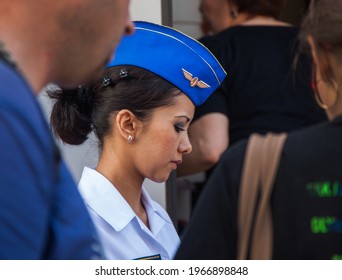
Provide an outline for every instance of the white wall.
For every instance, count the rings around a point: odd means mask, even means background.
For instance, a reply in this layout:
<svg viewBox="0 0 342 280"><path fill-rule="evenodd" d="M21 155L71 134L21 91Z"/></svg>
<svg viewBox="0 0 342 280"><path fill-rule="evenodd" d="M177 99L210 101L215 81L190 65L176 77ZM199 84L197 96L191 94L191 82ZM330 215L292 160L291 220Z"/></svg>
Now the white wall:
<svg viewBox="0 0 342 280"><path fill-rule="evenodd" d="M131 4L130 8L131 16L132 20L141 20L148 21L160 24L162 21L162 13L161 0L131 0Z"/></svg>
<svg viewBox="0 0 342 280"><path fill-rule="evenodd" d="M200 0L172 0L173 25L173 27L177 29L194 38L198 38L202 36L200 28L201 20L201 16L199 10Z"/></svg>
<svg viewBox="0 0 342 280"><path fill-rule="evenodd" d="M95 136L91 135L91 137L83 144L79 146L74 146L63 144L58 142L65 160L76 182L78 182L81 176L84 165L85 166L95 167L98 159L97 141ZM158 23L162 23L161 0L131 0L131 4L130 8L132 20L143 20ZM165 184L158 184L148 180L144 184L153 199L160 203L164 208L166 207L165 188ZM38 98L48 119L51 111L51 101L47 98L45 93L43 91Z"/></svg>

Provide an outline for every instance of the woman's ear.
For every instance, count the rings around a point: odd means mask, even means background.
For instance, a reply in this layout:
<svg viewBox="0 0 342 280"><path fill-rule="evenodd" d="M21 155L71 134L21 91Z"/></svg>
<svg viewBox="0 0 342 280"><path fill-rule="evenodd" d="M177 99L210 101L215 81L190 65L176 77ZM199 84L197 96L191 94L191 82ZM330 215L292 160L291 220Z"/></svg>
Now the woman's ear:
<svg viewBox="0 0 342 280"><path fill-rule="evenodd" d="M309 45L311 52L313 58L315 63L317 62L317 54L316 45L315 45L313 37L310 35L308 35L307 38L307 42Z"/></svg>
<svg viewBox="0 0 342 280"><path fill-rule="evenodd" d="M333 116L338 96L338 85L334 79L334 76L331 64L333 60L329 52L325 49L320 48L318 49L312 37L308 35L308 42L310 46L313 62L315 65L315 73L312 74L316 77L315 88L316 88L315 93L316 101L321 108L325 109L330 119Z"/></svg>
<svg viewBox="0 0 342 280"><path fill-rule="evenodd" d="M316 43L315 45L314 40L312 36L310 34L307 38L307 41L310 47L311 53L313 59L313 63L315 64L318 71L320 71L320 63L318 57ZM319 74L320 76L320 73Z"/></svg>
<svg viewBox="0 0 342 280"><path fill-rule="evenodd" d="M136 117L130 110L125 109L120 111L119 111L117 115L116 116L116 125L118 130L122 137L126 139L130 143L134 138L135 133L136 135L137 123L138 121Z"/></svg>
<svg viewBox="0 0 342 280"><path fill-rule="evenodd" d="M317 81L323 80L325 81L329 80L329 76L330 76L332 72L331 65L331 59L329 54L327 50L323 49L318 49L317 46L314 41L313 37L310 34L307 39L308 43L309 43L313 60L313 62L316 66L316 77Z"/></svg>

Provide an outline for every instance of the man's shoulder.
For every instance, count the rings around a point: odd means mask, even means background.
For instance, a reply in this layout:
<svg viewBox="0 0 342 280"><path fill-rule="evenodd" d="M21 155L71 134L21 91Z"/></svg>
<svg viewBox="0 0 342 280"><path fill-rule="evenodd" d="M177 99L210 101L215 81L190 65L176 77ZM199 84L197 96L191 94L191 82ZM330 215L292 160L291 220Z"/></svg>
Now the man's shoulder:
<svg viewBox="0 0 342 280"><path fill-rule="evenodd" d="M32 152L36 146L42 152L50 154L53 149L53 143L50 131L45 117L37 99L33 92L19 72L7 64L0 61L0 115L3 122L0 128L2 134L6 134L2 142L3 144L5 140L16 139L17 143L21 143L22 146L31 144L30 151Z"/></svg>
<svg viewBox="0 0 342 280"><path fill-rule="evenodd" d="M30 99L33 100L34 94L31 89L27 83L16 69L4 62L0 61L0 96L2 106L5 102L12 103L24 103L24 105L29 106L30 104L26 102Z"/></svg>

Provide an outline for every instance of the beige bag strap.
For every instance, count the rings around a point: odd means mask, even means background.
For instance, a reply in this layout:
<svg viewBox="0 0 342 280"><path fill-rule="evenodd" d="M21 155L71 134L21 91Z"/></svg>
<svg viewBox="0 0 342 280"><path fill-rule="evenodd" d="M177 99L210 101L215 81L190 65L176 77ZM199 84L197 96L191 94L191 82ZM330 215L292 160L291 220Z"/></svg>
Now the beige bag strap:
<svg viewBox="0 0 342 280"><path fill-rule="evenodd" d="M247 259L248 256L251 259L271 259L273 248L273 228L271 212L269 200L271 194L275 176L277 171L281 155L282 148L287 136L287 133L277 134L270 133L265 136L254 134L250 137L247 147L242 174L239 194L238 213L238 236L237 259ZM256 205L260 193L258 207ZM256 216L254 214L256 208ZM253 224L254 217L256 218Z"/></svg>
<svg viewBox="0 0 342 280"><path fill-rule="evenodd" d="M240 184L238 207L238 234L237 255L237 259L241 260L246 259L248 254L250 234L254 210L256 201L257 193L257 187L259 180L259 174L258 170L259 162L255 160L260 158L260 151L259 147L263 144L261 135L253 135L249 139L246 151Z"/></svg>

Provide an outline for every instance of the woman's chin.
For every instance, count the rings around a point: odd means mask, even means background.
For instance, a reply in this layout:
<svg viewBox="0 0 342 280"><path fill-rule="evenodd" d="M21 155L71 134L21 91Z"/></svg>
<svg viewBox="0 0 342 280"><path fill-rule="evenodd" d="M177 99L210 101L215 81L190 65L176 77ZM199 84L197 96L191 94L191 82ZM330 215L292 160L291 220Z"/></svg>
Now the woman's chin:
<svg viewBox="0 0 342 280"><path fill-rule="evenodd" d="M167 176L160 177L156 177L152 179L153 178L149 178L150 180L156 183L163 183L167 181L170 175L169 173Z"/></svg>

